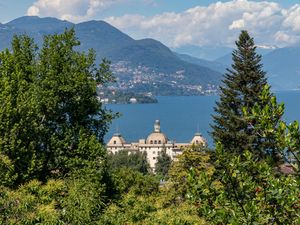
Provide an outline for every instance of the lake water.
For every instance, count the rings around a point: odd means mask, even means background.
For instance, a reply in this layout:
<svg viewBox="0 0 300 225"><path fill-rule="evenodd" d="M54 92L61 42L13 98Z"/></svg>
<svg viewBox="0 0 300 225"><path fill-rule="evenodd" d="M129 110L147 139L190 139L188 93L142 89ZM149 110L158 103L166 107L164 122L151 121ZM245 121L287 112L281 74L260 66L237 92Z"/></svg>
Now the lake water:
<svg viewBox="0 0 300 225"><path fill-rule="evenodd" d="M136 104L134 105L126 104L106 105L107 108L122 114L120 118L114 120L109 131L105 137L105 141L108 141L111 136L118 130L123 136L127 142L136 141L141 138L145 138L153 131L153 127L155 120L159 119L161 124L161 130L167 135L170 140L174 140L177 142L189 142L198 129L207 140L211 147L213 143L209 133L211 129L209 124L213 122L211 116L214 112L213 108L219 96L182 96L180 97L158 97L159 104ZM277 97L278 102L285 102L285 119L288 123L294 120L300 120L300 91L286 91L275 93Z"/></svg>

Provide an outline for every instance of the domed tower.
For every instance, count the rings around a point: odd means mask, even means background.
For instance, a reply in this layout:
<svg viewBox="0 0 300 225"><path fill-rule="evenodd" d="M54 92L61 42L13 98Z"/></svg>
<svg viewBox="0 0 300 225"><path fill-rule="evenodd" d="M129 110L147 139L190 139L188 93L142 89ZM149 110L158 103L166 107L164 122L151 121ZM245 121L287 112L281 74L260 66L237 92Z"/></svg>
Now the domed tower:
<svg viewBox="0 0 300 225"><path fill-rule="evenodd" d="M206 140L205 139L201 134L202 133L197 132L194 136L191 142L191 144L206 146L207 144Z"/></svg>
<svg viewBox="0 0 300 225"><path fill-rule="evenodd" d="M165 134L161 132L160 123L160 121L158 120L156 120L154 126L154 132L150 134L147 138L146 143L149 144L155 144L162 145L167 143L168 141L168 139Z"/></svg>
<svg viewBox="0 0 300 225"><path fill-rule="evenodd" d="M108 147L119 147L123 146L126 142L125 140L120 133L115 133L112 137L107 144Z"/></svg>

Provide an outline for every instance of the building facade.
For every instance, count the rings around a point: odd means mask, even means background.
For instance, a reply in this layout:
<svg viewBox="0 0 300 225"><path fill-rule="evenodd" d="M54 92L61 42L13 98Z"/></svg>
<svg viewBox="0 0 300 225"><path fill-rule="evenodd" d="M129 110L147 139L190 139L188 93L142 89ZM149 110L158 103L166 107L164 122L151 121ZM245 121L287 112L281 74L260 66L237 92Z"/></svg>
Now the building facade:
<svg viewBox="0 0 300 225"><path fill-rule="evenodd" d="M181 154L184 148L192 145L193 144L206 146L206 141L200 133L196 133L192 139L189 143L177 143L174 141L170 141L165 134L161 132L160 121L156 119L154 126L154 131L148 135L147 139L141 139L137 142L127 143L120 133L114 134L107 144L107 150L111 153L115 153L119 151L126 150L130 153L139 152L147 152L147 159L150 166L154 172L156 162L159 155L161 151L166 150L166 152L173 161L177 156Z"/></svg>

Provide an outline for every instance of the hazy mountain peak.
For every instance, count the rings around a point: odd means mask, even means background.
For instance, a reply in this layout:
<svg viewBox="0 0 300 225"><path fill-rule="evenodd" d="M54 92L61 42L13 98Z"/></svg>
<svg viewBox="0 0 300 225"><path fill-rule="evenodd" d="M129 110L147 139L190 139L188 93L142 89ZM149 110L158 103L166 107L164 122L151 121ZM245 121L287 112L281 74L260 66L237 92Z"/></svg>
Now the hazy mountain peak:
<svg viewBox="0 0 300 225"><path fill-rule="evenodd" d="M72 23L68 21L64 20L60 20L56 18L52 17L41 17L43 18L36 16L24 16L15 19L5 24L12 26L27 25L29 25L30 26L34 24L41 24L39 25L46 24L62 24L62 23L71 25Z"/></svg>
<svg viewBox="0 0 300 225"><path fill-rule="evenodd" d="M6 25L19 30L23 30L24 32L22 33L32 34L36 33L40 36L36 39L41 39L42 36L46 34L56 33L63 32L65 28L69 28L74 26L74 24L70 22L61 20L51 17L47 17L41 18L37 16L25 16L18 18L7 23L6 24Z"/></svg>

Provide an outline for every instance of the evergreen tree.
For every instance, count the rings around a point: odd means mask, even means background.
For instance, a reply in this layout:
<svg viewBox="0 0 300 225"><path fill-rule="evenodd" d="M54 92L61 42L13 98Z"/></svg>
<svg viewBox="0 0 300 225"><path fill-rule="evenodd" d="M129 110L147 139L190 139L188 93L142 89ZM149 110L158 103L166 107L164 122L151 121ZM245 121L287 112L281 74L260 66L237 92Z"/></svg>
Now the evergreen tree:
<svg viewBox="0 0 300 225"><path fill-rule="evenodd" d="M241 153L246 149L257 152L261 141L258 133L250 128L255 125L255 121L250 125L243 115L243 109L250 110L256 103L260 104L259 96L267 82L264 71L262 70L261 55L257 54L253 38L250 37L247 31L242 31L236 44L237 49L233 51L232 56L233 62L232 69L227 69L223 83L224 85L220 87L221 92L220 99L216 104L215 110L216 114L213 117L214 123L212 126L213 130L212 135L216 143L221 142L225 149L232 152Z"/></svg>
<svg viewBox="0 0 300 225"><path fill-rule="evenodd" d="M155 165L155 172L158 174L162 174L160 175L166 176L168 173L170 166L172 162L171 158L170 157L166 152L166 149L163 149L159 154L158 158L157 159L157 163Z"/></svg>

